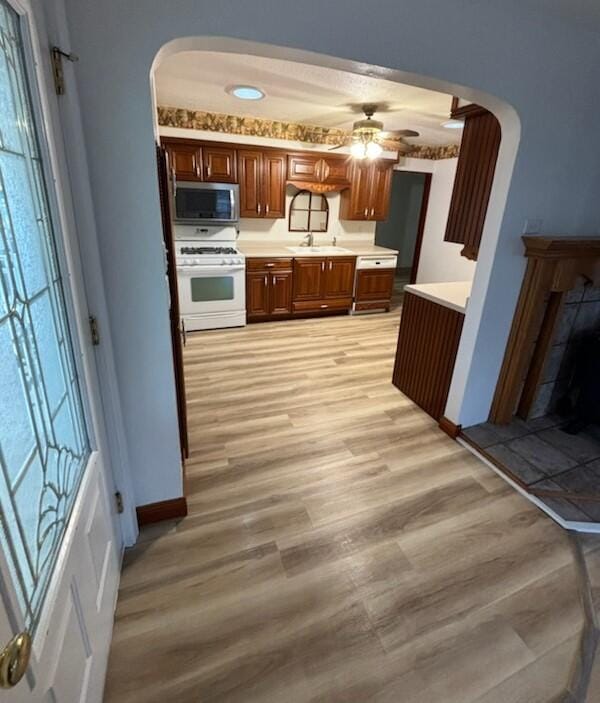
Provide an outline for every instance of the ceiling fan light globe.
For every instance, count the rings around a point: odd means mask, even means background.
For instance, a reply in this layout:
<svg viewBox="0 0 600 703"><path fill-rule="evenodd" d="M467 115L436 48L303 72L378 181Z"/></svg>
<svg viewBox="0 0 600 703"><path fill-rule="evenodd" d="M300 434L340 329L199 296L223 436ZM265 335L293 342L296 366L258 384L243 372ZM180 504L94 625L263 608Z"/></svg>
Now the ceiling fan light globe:
<svg viewBox="0 0 600 703"><path fill-rule="evenodd" d="M366 154L367 158L371 159L375 159L381 156L383 149L381 145L375 142L371 141L366 146Z"/></svg>
<svg viewBox="0 0 600 703"><path fill-rule="evenodd" d="M367 155L367 149L364 143L360 142L356 142L351 145L350 151L352 156L357 159L364 159Z"/></svg>

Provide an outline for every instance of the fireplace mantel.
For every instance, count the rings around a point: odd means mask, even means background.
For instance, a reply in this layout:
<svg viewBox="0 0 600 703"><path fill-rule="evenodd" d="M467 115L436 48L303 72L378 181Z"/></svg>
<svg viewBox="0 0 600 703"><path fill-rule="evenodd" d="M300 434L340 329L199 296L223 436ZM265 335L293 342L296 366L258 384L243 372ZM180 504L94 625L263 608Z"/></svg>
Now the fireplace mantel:
<svg viewBox="0 0 600 703"><path fill-rule="evenodd" d="M536 388L540 381L557 322L562 311L567 293L583 280L594 286L600 285L600 237L579 238L564 236L523 236L527 266L490 414L490 421L497 424L508 424L516 413L524 416L533 401Z"/></svg>

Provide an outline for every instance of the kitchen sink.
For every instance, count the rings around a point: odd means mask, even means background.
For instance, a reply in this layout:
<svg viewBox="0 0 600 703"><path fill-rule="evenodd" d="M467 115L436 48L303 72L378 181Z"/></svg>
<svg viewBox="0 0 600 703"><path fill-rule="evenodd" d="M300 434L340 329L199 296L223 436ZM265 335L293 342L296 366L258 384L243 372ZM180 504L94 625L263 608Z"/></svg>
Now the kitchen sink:
<svg viewBox="0 0 600 703"><path fill-rule="evenodd" d="M287 249L295 254L301 255L322 254L320 255L353 254L350 250L337 246L298 246L294 247L286 247Z"/></svg>

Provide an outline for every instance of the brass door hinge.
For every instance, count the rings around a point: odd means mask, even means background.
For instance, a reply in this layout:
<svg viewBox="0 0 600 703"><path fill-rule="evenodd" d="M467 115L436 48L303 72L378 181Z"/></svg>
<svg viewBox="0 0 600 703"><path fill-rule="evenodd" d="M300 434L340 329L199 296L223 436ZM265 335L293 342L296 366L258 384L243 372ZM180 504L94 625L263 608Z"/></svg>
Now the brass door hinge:
<svg viewBox="0 0 600 703"><path fill-rule="evenodd" d="M124 511L124 507L123 498L121 492L117 491L115 494L115 501L117 513L122 514Z"/></svg>
<svg viewBox="0 0 600 703"><path fill-rule="evenodd" d="M89 321L91 337L92 345L96 346L100 344L100 337L97 318L93 316L89 316Z"/></svg>
<svg viewBox="0 0 600 703"><path fill-rule="evenodd" d="M64 51L55 45L51 49L51 59L56 95L65 95L65 86L62 59L64 58L72 62L75 62L79 60L77 55L70 53Z"/></svg>

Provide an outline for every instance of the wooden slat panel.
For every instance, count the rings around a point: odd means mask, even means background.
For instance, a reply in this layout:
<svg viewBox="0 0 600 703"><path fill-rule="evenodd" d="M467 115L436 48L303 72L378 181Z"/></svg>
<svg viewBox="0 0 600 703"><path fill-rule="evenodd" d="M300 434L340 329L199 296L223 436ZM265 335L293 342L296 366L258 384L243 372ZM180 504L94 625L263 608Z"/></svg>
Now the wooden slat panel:
<svg viewBox="0 0 600 703"><path fill-rule="evenodd" d="M501 137L500 125L492 113L486 112L466 118L445 236L445 241L465 244L463 254L469 258L476 258L480 242L492 185Z"/></svg>
<svg viewBox="0 0 600 703"><path fill-rule="evenodd" d="M437 420L442 417L445 407L464 319L463 314L407 292L404 299L393 382L399 389Z"/></svg>

